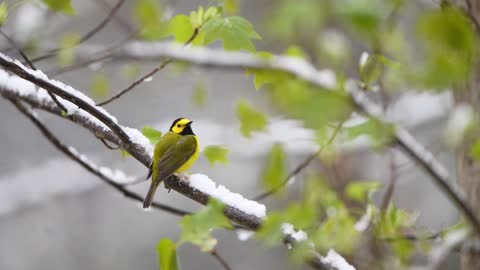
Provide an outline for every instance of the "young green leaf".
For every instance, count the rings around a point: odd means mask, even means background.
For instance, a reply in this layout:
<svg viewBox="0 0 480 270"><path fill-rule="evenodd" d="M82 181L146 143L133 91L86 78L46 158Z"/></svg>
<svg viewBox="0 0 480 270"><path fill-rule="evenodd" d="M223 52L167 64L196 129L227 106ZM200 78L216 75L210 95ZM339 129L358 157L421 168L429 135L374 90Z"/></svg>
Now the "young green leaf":
<svg viewBox="0 0 480 270"><path fill-rule="evenodd" d="M282 145L276 142L273 146L269 154L266 166L263 173L263 184L267 189L271 189L278 188L288 175L286 164L286 154L284 150Z"/></svg>
<svg viewBox="0 0 480 270"><path fill-rule="evenodd" d="M97 97L103 98L107 97L110 93L111 92L110 79L104 74L102 73L97 75L94 79L92 83L91 88L92 95L96 96Z"/></svg>
<svg viewBox="0 0 480 270"><path fill-rule="evenodd" d="M218 0L223 4L223 8L226 13L231 14L236 14L238 10L238 0Z"/></svg>
<svg viewBox="0 0 480 270"><path fill-rule="evenodd" d="M281 243L283 236L282 224L285 222L281 214L282 213L275 212L268 214L266 219L263 223L256 235L260 239L264 239L266 246L273 246Z"/></svg>
<svg viewBox="0 0 480 270"><path fill-rule="evenodd" d="M176 246L174 242L170 239L166 238L160 241L157 246L158 257L159 263L159 270L178 270L180 269L177 255L176 250Z"/></svg>
<svg viewBox="0 0 480 270"><path fill-rule="evenodd" d="M251 137L252 132L259 131L265 131L268 123L267 117L265 113L255 110L246 100L240 100L237 104L236 108L237 116L241 123L241 127L240 127L242 134L246 137Z"/></svg>
<svg viewBox="0 0 480 270"><path fill-rule="evenodd" d="M146 126L142 128L142 134L147 137L150 141L151 144L154 145L160 140L162 136L162 132L160 131L159 131L153 127L149 126Z"/></svg>
<svg viewBox="0 0 480 270"><path fill-rule="evenodd" d="M472 146L470 150L470 154L473 159L478 161L479 159L480 161L480 139L477 139Z"/></svg>
<svg viewBox="0 0 480 270"><path fill-rule="evenodd" d="M43 0L43 1L48 7L50 9L55 12L62 12L68 15L74 15L75 12L71 4L71 0Z"/></svg>
<svg viewBox="0 0 480 270"><path fill-rule="evenodd" d="M293 45L291 47L290 45L284 53L285 55L293 57L297 57L303 59L307 59L307 55L304 50L301 47Z"/></svg>
<svg viewBox="0 0 480 270"><path fill-rule="evenodd" d="M6 1L0 3L0 25L2 25L6 22L8 15L8 6Z"/></svg>
<svg viewBox="0 0 480 270"><path fill-rule="evenodd" d="M185 15L181 14L172 18L168 24L168 35L172 35L175 37L175 41L179 42L184 43L190 39L194 31L194 28L189 17Z"/></svg>
<svg viewBox="0 0 480 270"><path fill-rule="evenodd" d="M60 65L65 66L70 65L74 62L75 58L75 48L78 44L80 40L80 36L78 34L74 33L70 33L63 36L60 42L60 48L61 48L58 54L58 60Z"/></svg>
<svg viewBox="0 0 480 270"><path fill-rule="evenodd" d="M195 105L199 107L203 107L206 105L208 97L208 95L205 83L203 81L199 81L198 83L197 81L193 94L193 101Z"/></svg>
<svg viewBox="0 0 480 270"><path fill-rule="evenodd" d="M262 39L255 31L252 24L243 18L236 16L232 16L230 17L216 17L208 21L202 26L201 31L204 35L204 40L205 46L218 40L222 40L224 49L227 50L240 50L255 51L256 49L251 39Z"/></svg>
<svg viewBox="0 0 480 270"><path fill-rule="evenodd" d="M156 0L139 0L135 1L134 14L136 19L140 25L141 33L140 32L141 37L147 40L157 40L166 36L167 36L167 28L166 24L163 20L163 9Z"/></svg>
<svg viewBox="0 0 480 270"><path fill-rule="evenodd" d="M214 166L217 162L225 164L229 162L228 157L228 155L230 151L229 149L223 146L214 145L210 145L205 148L203 152L205 156L208 160L210 162L211 166Z"/></svg>
<svg viewBox="0 0 480 270"><path fill-rule="evenodd" d="M211 199L206 207L194 214L185 216L181 222L182 229L183 229L180 241L180 243L190 242L201 247L203 252L209 252L213 250L217 242L211 235L212 230L218 228L231 228L233 227L230 221L223 213L225 205L216 200Z"/></svg>
<svg viewBox="0 0 480 270"><path fill-rule="evenodd" d="M356 201L365 202L367 198L370 199L372 194L376 191L381 187L381 183L376 181L355 181L357 182L352 182L348 184L345 190L346 196L351 199Z"/></svg>
<svg viewBox="0 0 480 270"><path fill-rule="evenodd" d="M372 141L374 148L380 148L387 144L392 140L394 132L394 127L391 125L385 124L376 119L372 118L365 122L357 125L345 128L346 133L348 139L352 140L362 135L366 135L370 137Z"/></svg>

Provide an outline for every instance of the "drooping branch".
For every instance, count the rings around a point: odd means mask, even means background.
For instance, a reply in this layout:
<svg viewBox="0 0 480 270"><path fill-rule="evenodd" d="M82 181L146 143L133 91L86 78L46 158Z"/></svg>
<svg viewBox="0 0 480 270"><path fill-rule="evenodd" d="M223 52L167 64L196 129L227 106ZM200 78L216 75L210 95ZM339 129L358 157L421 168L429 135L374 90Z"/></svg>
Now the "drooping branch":
<svg viewBox="0 0 480 270"><path fill-rule="evenodd" d="M132 180L123 174L105 167L100 167L95 164L84 156L79 154L74 148L64 145L40 120L35 114L35 113L25 106L19 101L14 98L8 97L6 98L23 114L34 124L49 142L66 155L73 160L78 163L88 171L97 176L103 181L121 193L128 198L132 199L139 202L143 202L143 197L140 195L129 190L124 187L124 184ZM172 214L181 216L189 214L189 212L163 204L154 202L151 207L165 211Z"/></svg>
<svg viewBox="0 0 480 270"><path fill-rule="evenodd" d="M277 56L266 58L251 53L241 52L229 52L217 49L201 48L184 48L179 44L168 42L152 43L134 42L126 45L124 49L117 52L117 57L144 60L148 59L153 60L166 57L202 66L238 69L254 68L284 71L323 89L334 89L336 85L335 75L329 70L318 70L311 64L302 59L285 56ZM462 213L478 234L480 234L480 221L466 202L462 193L454 189L449 183L453 183L446 168L420 143L404 128L397 126L394 133L394 142L426 171L434 182ZM374 117L385 123L389 122L384 115L382 108L370 100L364 91L358 88L355 82L349 80L347 89L352 101L360 112L370 117Z"/></svg>
<svg viewBox="0 0 480 270"><path fill-rule="evenodd" d="M92 115L86 113L82 110L74 110L70 112L69 120L79 124L87 128L98 137L121 144L134 157L147 167L151 161L151 155L144 144L133 143L128 134L137 134L137 136L144 136L139 133L123 133L128 139L121 140L122 133L116 132L106 127L107 122L112 127L122 130L126 128L119 126L114 117L94 106L86 97L82 97L76 90L72 89L66 90L67 87L59 82L50 80L44 75L39 79L35 73L17 62L0 55L0 65L5 66L11 71L16 74L21 75L27 80L31 81L40 86L49 88L58 93L60 97L64 97L85 107ZM0 93L5 97L10 97L19 98L29 103L33 106L61 116L61 111L48 97L44 89L30 89L32 85L29 85L15 75L10 76L4 71L0 69ZM194 187L184 180L188 179L185 175L179 174L175 174L165 181L166 186L202 204L206 204L210 198L209 194ZM227 204L225 212L226 216L239 225L239 228L255 230L261 226L263 219L255 215L248 213L244 209ZM322 256L317 253L312 248L313 258L307 262L313 267L317 269L328 270L341 270L322 261ZM285 234L285 238L291 245L295 244L296 238L289 234ZM229 193L231 199L237 199L239 195L237 194ZM217 189L226 192L230 192L221 186ZM136 200L143 198L139 196L131 195ZM95 118L95 115L99 115L101 119ZM251 204L256 202L246 200ZM149 147L151 146L145 137ZM19 89L25 87L29 89ZM118 185L113 187L118 189ZM120 188L125 189L121 185Z"/></svg>

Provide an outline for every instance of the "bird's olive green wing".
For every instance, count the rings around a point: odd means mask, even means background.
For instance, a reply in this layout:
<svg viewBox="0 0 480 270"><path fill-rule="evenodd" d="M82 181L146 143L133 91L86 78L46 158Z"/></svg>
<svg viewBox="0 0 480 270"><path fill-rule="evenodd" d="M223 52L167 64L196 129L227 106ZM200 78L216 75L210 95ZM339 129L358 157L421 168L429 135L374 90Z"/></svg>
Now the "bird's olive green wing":
<svg viewBox="0 0 480 270"><path fill-rule="evenodd" d="M184 163L190 159L195 152L197 147L197 142L194 135L187 135L181 136L180 137L176 142L166 143L166 148L160 156L160 158L155 166L158 171L158 175L154 174L158 180L162 180L172 174L180 168Z"/></svg>

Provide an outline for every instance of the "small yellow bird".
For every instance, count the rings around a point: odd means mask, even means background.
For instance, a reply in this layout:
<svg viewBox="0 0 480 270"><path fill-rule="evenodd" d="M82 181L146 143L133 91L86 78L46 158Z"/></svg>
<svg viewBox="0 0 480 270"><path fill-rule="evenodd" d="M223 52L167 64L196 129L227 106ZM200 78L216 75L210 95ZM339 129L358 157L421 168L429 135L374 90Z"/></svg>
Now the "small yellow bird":
<svg viewBox="0 0 480 270"><path fill-rule="evenodd" d="M143 203L143 208L147 208L151 205L156 189L160 183L175 172L183 172L189 169L194 164L198 157L200 147L198 138L193 132L191 125L194 122L185 118L177 118L172 124L168 132L162 136L160 140L155 146L153 160L148 172L147 179L152 176L151 185Z"/></svg>

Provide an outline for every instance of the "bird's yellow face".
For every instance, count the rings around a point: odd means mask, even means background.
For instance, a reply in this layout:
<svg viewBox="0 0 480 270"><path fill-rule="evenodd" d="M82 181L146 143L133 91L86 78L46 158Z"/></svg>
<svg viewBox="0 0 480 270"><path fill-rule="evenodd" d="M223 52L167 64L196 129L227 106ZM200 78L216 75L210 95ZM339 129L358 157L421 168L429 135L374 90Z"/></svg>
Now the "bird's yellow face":
<svg viewBox="0 0 480 270"><path fill-rule="evenodd" d="M194 122L190 120L185 118L177 118L172 124L170 128L170 131L181 135L194 135L194 134L191 128L191 124Z"/></svg>

